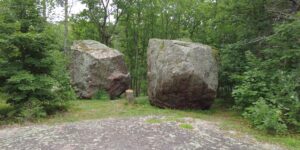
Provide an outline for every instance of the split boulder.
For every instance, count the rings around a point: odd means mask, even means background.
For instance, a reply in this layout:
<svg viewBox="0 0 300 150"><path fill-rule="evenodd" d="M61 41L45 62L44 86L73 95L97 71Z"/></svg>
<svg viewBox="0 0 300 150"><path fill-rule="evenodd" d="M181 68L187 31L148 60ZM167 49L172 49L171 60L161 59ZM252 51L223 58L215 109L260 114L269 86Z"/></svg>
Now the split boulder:
<svg viewBox="0 0 300 150"><path fill-rule="evenodd" d="M118 51L96 41L90 40L83 40L81 41L75 41L71 48L71 65L70 67L72 83L78 96L85 99L90 99L101 90L106 91L109 95L112 100L119 96L123 93L129 88L130 82L130 75L125 64L123 54Z"/></svg>

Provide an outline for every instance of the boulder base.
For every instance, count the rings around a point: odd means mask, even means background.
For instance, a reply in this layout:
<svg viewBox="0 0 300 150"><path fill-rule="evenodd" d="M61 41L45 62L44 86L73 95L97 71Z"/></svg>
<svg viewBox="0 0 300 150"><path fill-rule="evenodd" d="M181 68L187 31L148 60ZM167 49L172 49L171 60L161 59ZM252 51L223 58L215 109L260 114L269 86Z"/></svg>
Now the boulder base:
<svg viewBox="0 0 300 150"><path fill-rule="evenodd" d="M151 104L160 107L183 109L194 109L198 108L203 109L208 109L212 105L215 98L218 84L218 70L217 63L213 54L212 48L202 44L178 41L174 40L170 40L150 39L147 53L148 57L148 95Z"/></svg>
<svg viewBox="0 0 300 150"><path fill-rule="evenodd" d="M70 67L72 83L78 96L81 98L90 99L98 92L101 90L105 90L109 94L111 99L118 97L128 89L130 84L130 76L124 61L123 54L118 51L96 41L88 40L84 40L82 41L75 41L71 48L71 65Z"/></svg>

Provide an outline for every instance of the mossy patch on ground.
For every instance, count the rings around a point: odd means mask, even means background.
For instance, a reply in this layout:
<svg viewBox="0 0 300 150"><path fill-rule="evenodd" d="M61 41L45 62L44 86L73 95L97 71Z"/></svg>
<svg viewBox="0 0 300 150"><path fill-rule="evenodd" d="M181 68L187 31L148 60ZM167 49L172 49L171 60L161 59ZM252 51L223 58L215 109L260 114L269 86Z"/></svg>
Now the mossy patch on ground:
<svg viewBox="0 0 300 150"><path fill-rule="evenodd" d="M151 119L146 120L147 123L154 124L162 123L164 121L160 119L151 118Z"/></svg>
<svg viewBox="0 0 300 150"><path fill-rule="evenodd" d="M180 124L179 127L185 129L192 130L193 128L194 127L190 124L183 123L185 124Z"/></svg>

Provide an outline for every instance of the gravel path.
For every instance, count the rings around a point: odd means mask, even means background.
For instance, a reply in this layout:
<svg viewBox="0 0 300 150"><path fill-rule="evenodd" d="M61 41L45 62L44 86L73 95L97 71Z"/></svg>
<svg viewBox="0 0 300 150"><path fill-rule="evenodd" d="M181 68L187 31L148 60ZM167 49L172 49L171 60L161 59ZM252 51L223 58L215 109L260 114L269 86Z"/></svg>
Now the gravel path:
<svg viewBox="0 0 300 150"><path fill-rule="evenodd" d="M274 145L259 143L249 136L240 134L233 131L223 131L214 123L196 119L184 118L179 121L173 121L165 117L149 116L147 117L122 118L86 121L53 125L40 125L16 128L8 128L0 130L0 150L87 150L112 150L147 150L156 149L161 150L186 149L191 150L195 149L212 150L277 150L281 150L281 147ZM182 123L186 126L193 127L192 129L186 129L181 127Z"/></svg>

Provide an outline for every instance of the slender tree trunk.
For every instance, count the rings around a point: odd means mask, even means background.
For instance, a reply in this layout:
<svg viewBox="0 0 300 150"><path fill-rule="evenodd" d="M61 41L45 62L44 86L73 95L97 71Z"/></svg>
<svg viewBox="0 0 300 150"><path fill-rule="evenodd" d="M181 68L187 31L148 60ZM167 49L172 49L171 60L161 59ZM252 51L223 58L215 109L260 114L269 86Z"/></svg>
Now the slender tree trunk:
<svg viewBox="0 0 300 150"><path fill-rule="evenodd" d="M67 52L68 46L68 0L64 0L64 14L65 12L64 16L65 14L64 27L64 52Z"/></svg>
<svg viewBox="0 0 300 150"><path fill-rule="evenodd" d="M100 3L100 5L102 5L104 13L103 19L103 23L101 24L100 25L101 33L100 31L101 37L100 36L101 41L100 42L106 45L108 45L106 26L107 26L107 21L109 16L108 11L108 7L109 1L105 1L101 0Z"/></svg>
<svg viewBox="0 0 300 150"><path fill-rule="evenodd" d="M130 46L129 35L129 31L130 21L129 23L130 16L128 12L127 11L126 18L126 26L125 30L126 44L126 50L128 54L132 53L129 51L131 51ZM133 73L133 69L132 65L133 67L132 63L133 64L131 60L129 60L129 65L130 63L129 68L130 72ZM132 73L131 75L132 79L131 81L130 88L133 89L134 89L133 79L134 77Z"/></svg>
<svg viewBox="0 0 300 150"><path fill-rule="evenodd" d="M99 42L100 42L104 44L106 43L103 43L103 37L101 24L99 22L98 24L98 33L99 31L98 36Z"/></svg>
<svg viewBox="0 0 300 150"><path fill-rule="evenodd" d="M135 86L134 84L135 88L135 93L138 98L139 93L138 90L138 85L137 87L138 83L138 55L139 51L138 44L138 35L137 31L138 32L136 28L135 27L134 39L135 43L134 41L135 47Z"/></svg>
<svg viewBox="0 0 300 150"><path fill-rule="evenodd" d="M42 0L41 2L42 6L42 14L44 19L47 20L47 12L46 14L47 10L47 5L46 0Z"/></svg>
<svg viewBox="0 0 300 150"><path fill-rule="evenodd" d="M170 16L166 15L166 19L165 32L165 38L168 39L169 37L167 36L169 36L168 32L168 28L170 28L169 25L169 17Z"/></svg>
<svg viewBox="0 0 300 150"><path fill-rule="evenodd" d="M139 21L140 20L134 22L134 43L135 47L134 45L135 53L135 73L134 84L135 94L137 98L139 94L138 88L138 84L139 72L138 68L139 66L138 62L139 58L139 41L138 37L139 39L138 31ZM139 17L139 14L138 15Z"/></svg>
<svg viewBox="0 0 300 150"><path fill-rule="evenodd" d="M152 13L151 17L152 15L151 20L152 20L151 23L151 38L155 37L154 36L154 15Z"/></svg>
<svg viewBox="0 0 300 150"><path fill-rule="evenodd" d="M139 2L138 4L138 14L137 14L138 16L136 24L137 24L136 27L136 35L135 33L136 39L135 37L136 43L135 41L136 49L136 86L135 84L136 88L136 96L138 97L140 94L140 86L139 86L141 81L140 80L140 67L141 63L138 61L141 60L141 57L139 52L140 50L139 46L141 33L140 32L141 13L141 7Z"/></svg>

